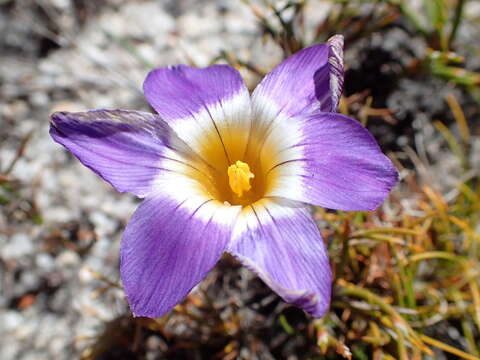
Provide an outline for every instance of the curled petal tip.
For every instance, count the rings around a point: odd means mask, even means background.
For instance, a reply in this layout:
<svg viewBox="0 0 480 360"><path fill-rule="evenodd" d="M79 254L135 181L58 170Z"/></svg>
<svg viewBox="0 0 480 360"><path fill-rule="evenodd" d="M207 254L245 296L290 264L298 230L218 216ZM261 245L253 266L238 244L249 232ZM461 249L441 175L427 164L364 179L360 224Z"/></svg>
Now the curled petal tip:
<svg viewBox="0 0 480 360"><path fill-rule="evenodd" d="M343 47L344 43L344 36L341 34L338 34L334 35L327 40L328 43L336 46L340 46Z"/></svg>
<svg viewBox="0 0 480 360"><path fill-rule="evenodd" d="M66 113L67 112L60 111L56 111L50 115L50 124L54 126L58 121L60 117L65 115Z"/></svg>

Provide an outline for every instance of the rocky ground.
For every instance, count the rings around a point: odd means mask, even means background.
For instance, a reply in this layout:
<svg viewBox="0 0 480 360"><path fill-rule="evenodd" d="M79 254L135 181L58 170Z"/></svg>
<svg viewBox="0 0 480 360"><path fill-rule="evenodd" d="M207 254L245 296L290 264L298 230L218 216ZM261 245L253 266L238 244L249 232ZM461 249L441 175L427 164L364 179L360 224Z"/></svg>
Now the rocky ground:
<svg viewBox="0 0 480 360"><path fill-rule="evenodd" d="M281 49L271 41L263 41L260 27L253 13L242 2L233 0L203 1L135 1L107 0L95 2L62 0L0 1L0 147L0 170L8 181L0 194L0 359L76 359L105 329L105 325L112 321L130 321L124 317L128 311L122 290L117 287L119 242L124 226L138 203L137 199L127 194L119 194L51 140L48 134L49 113L59 110L69 111L104 108L115 108L149 110L141 92L142 81L149 69L169 64L186 63L204 66L223 53L230 53L267 71L283 57ZM258 336L268 334L269 319L259 316L284 305L253 275L226 258L202 286L222 281L223 302L237 292L234 298L239 307L247 304L243 319L250 323L267 321L257 328ZM379 106L398 107L405 118L411 117L411 103L398 92L409 92L417 103L419 97L410 91L413 85L403 80ZM426 141L426 152L437 155L440 150L438 142L431 141L433 128L419 124L419 141ZM160 338L145 334L146 358L155 358L165 345ZM429 171L443 172L458 165L452 157L445 157L441 166L434 161ZM325 5L316 5L310 22L320 21L325 11ZM185 332L182 323L174 319L168 324L172 334ZM249 85L253 87L259 78L255 72L243 71ZM365 69L353 60L350 64L352 77ZM113 353L103 358L129 358L128 351ZM265 359L278 358L274 350L265 349ZM411 140L400 139L390 150L396 150ZM346 87L350 93L361 91L354 86ZM393 34L402 43L404 35ZM387 145L397 140L386 139L383 143ZM413 86L423 97L425 91ZM363 53L360 47L351 54ZM249 314L248 306L256 309ZM440 185L449 179L441 178Z"/></svg>

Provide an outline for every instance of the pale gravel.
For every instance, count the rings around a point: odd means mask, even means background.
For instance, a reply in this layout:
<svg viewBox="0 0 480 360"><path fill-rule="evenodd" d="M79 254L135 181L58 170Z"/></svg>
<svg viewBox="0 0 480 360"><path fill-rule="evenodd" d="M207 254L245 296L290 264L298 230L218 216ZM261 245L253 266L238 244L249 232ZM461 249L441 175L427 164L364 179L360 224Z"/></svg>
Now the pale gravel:
<svg viewBox="0 0 480 360"><path fill-rule="evenodd" d="M262 42L255 18L238 0L173 2L165 10L157 1L115 2L116 7L108 7L77 33L67 10L72 6L70 0L49 0L54 9L66 11L58 20L60 28L65 29L63 47L37 62L2 57L0 64L0 102L0 124L9 130L9 140L0 146L0 165L8 164L14 156L18 141L32 131L34 135L11 175L26 185L25 195L29 196L29 185L35 184L35 199L43 220L43 225L21 224L8 224L4 214L0 213L0 257L8 266L7 270L0 269L0 346L2 360L75 359L88 344L85 338L97 334L104 323L127 311L123 291L111 290L105 295L94 297L94 292L102 285L89 269L93 269L113 280L118 280L118 252L122 229L139 202L132 195L117 193L97 176L74 159L60 146L52 141L48 134L48 114L57 110L74 111L101 108L149 109L141 93L141 85L150 65L155 67L179 63L189 63L204 67L222 51L232 52L246 61L252 61L266 71L281 60L282 53L276 45ZM53 227L79 220L92 222L98 238L89 253L82 258L74 251L65 249L54 255L42 252L41 240ZM61 284L51 299L40 293L35 303L22 312L6 307L8 301L36 287L41 280ZM313 5L306 23L308 29L325 15L326 5ZM245 71L246 81L251 88L259 79ZM19 279L13 279L11 269L24 269ZM447 157L443 160L455 168L455 160ZM158 339L152 339L150 346L155 347ZM136 52L128 50L133 43Z"/></svg>

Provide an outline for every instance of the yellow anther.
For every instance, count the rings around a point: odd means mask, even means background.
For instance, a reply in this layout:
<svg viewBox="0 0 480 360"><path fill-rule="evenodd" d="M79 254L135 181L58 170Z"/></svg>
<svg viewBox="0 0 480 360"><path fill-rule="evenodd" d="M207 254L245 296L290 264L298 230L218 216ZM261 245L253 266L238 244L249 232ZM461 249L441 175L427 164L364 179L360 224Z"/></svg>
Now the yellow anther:
<svg viewBox="0 0 480 360"><path fill-rule="evenodd" d="M228 171L229 183L231 190L239 197L243 197L243 192L248 192L251 188L250 179L254 178L254 174L250 170L248 164L241 161L237 161L228 167Z"/></svg>

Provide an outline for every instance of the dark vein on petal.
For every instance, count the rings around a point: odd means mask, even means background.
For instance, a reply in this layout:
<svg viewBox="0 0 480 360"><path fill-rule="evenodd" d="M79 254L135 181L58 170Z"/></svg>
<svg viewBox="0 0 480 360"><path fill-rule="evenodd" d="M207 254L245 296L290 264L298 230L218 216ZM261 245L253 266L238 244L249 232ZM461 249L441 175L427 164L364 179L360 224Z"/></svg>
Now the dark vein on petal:
<svg viewBox="0 0 480 360"><path fill-rule="evenodd" d="M297 159L287 160L279 163L271 167L266 173L266 175L267 175L276 168L290 163L297 162L305 162L309 160L310 159L304 158L302 159Z"/></svg>

